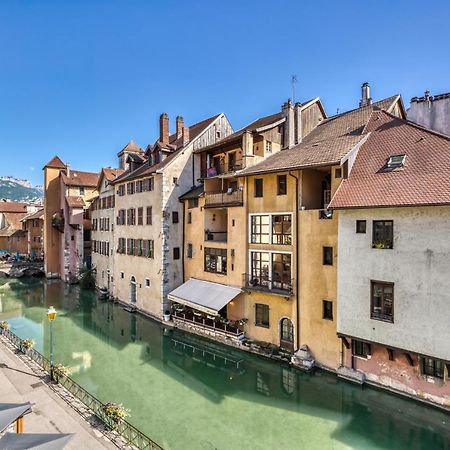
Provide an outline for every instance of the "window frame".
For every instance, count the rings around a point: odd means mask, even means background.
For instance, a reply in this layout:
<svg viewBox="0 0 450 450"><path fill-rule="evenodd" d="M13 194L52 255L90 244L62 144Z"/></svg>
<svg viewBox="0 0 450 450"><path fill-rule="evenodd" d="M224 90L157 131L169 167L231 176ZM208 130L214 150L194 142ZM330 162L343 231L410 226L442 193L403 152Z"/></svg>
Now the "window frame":
<svg viewBox="0 0 450 450"><path fill-rule="evenodd" d="M333 260L334 257L333 252L334 254L333 247L331 246L323 246L323 258L322 265L331 266L333 266L334 261ZM329 248L331 251L331 256L330 261L329 263L327 257L327 252Z"/></svg>
<svg viewBox="0 0 450 450"><path fill-rule="evenodd" d="M204 271L210 273L220 274L225 275L227 274L227 249L223 249L210 247L204 247ZM219 265L219 257L220 259L220 264L221 270L216 270ZM215 267L215 270L211 268L214 263Z"/></svg>
<svg viewBox="0 0 450 450"><path fill-rule="evenodd" d="M262 178L255 178L254 181L254 197L257 198L263 198L264 194L264 179Z"/></svg>
<svg viewBox="0 0 450 450"><path fill-rule="evenodd" d="M326 299L322 300L322 319L332 321L334 321L333 306L333 302L334 301ZM328 307L332 307L329 310Z"/></svg>
<svg viewBox="0 0 450 450"><path fill-rule="evenodd" d="M420 370L421 374L428 377L432 377L437 379L444 380L445 378L445 372L446 364L441 360L424 356L420 356Z"/></svg>
<svg viewBox="0 0 450 450"><path fill-rule="evenodd" d="M367 232L367 220L356 220L356 233L359 234L366 234ZM363 225L363 226L361 229L360 226Z"/></svg>
<svg viewBox="0 0 450 450"><path fill-rule="evenodd" d="M372 220L372 248L377 249L393 249L394 239L394 220ZM390 230L391 234L390 239L385 237L380 239L375 239L376 229L377 224L381 224L379 223L383 223L385 227L387 223L391 223ZM387 234L385 230L383 234Z"/></svg>
<svg viewBox="0 0 450 450"><path fill-rule="evenodd" d="M260 303L255 303L255 326L256 326L269 329L270 327L270 309L269 305Z"/></svg>
<svg viewBox="0 0 450 450"><path fill-rule="evenodd" d="M281 174L283 175L277 175L277 195L279 196L283 195L287 195L287 175L285 174ZM284 180L284 182L280 182L283 180Z"/></svg>
<svg viewBox="0 0 450 450"><path fill-rule="evenodd" d="M248 223L248 243L252 244L271 245L277 245L290 246L293 242L293 221L294 217L292 212L278 212L274 213L250 213ZM282 233L282 234L273 232L274 224L274 217L279 216L289 216L291 225L290 242L289 241L289 234ZM265 228L266 224L261 223L261 217L268 217L268 233L256 232L257 226L261 230L264 225ZM274 236L285 236L286 238L284 243L278 243L274 242ZM267 242L261 242L261 236L268 236ZM259 223L257 223L256 217L260 218ZM259 235L259 239L255 238Z"/></svg>
<svg viewBox="0 0 450 450"><path fill-rule="evenodd" d="M361 358L368 359L368 356L371 356L372 352L371 351L371 344L367 343L367 342L356 339L352 339L352 343L351 348L353 357L357 357Z"/></svg>
<svg viewBox="0 0 450 450"><path fill-rule="evenodd" d="M371 280L370 285L370 318L373 320L377 320L382 321L388 323L394 323L394 307L395 303L394 290L395 282L390 282L375 280ZM375 307L374 296L375 286L381 286L382 288L381 306L379 307L381 311L380 313L373 310L379 306ZM391 314L386 314L385 310L385 288L392 288L391 310Z"/></svg>

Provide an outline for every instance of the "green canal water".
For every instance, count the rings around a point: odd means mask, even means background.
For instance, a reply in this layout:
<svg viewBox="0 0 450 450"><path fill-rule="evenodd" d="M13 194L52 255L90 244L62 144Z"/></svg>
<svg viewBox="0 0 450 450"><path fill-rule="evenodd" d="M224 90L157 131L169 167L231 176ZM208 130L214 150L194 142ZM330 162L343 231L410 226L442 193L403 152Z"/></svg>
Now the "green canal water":
<svg viewBox="0 0 450 450"><path fill-rule="evenodd" d="M58 281L28 280L0 280L0 320L8 320L13 332L23 338L33 338L39 351L49 356L49 331L45 313L51 304L60 312L54 324L55 338L55 361L71 367L76 381L101 400L121 402L132 411L129 421L168 450L300 449L305 450L375 449L418 450L450 449L450 415L436 409L368 387L363 388L338 380L334 375L319 371L309 375L268 360L231 349L185 333L169 329L147 318L128 313L120 306L98 301L94 293Z"/></svg>

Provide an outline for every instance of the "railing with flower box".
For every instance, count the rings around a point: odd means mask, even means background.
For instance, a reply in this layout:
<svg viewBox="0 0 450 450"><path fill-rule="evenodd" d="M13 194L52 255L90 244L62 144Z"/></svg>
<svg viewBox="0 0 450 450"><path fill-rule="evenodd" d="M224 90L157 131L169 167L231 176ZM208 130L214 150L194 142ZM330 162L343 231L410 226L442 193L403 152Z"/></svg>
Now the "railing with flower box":
<svg viewBox="0 0 450 450"><path fill-rule="evenodd" d="M106 405L99 400L87 391L68 376L60 376L58 382L78 400L84 404L88 408L110 428L116 432L129 444L140 450L162 450L164 449L124 419L116 420L105 413ZM50 361L36 350L29 347L26 351L27 356L39 365L45 371L50 372ZM18 350L23 351L23 340L8 329L0 329L0 334L4 335Z"/></svg>
<svg viewBox="0 0 450 450"><path fill-rule="evenodd" d="M181 321L198 325L206 329L217 332L236 337L242 336L244 332L241 328L243 326L237 321L231 321L224 319L220 319L216 317L209 316L202 313L190 310L184 309L179 310L175 309L172 315L173 318Z"/></svg>

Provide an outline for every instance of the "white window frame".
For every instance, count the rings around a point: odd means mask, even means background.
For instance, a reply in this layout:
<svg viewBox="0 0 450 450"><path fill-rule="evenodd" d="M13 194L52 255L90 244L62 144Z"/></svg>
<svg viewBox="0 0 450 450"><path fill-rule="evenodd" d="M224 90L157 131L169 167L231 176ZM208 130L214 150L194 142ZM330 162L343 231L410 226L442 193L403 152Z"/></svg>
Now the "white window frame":
<svg viewBox="0 0 450 450"><path fill-rule="evenodd" d="M290 280L294 279L293 278L293 253L288 251L269 250L263 249L258 249L254 248L248 250L248 273L250 277L252 273L252 252L259 253L269 253L269 263L270 261L269 268L269 290L272 290L272 284L273 262L273 254L289 254L291 257L291 269Z"/></svg>
<svg viewBox="0 0 450 450"><path fill-rule="evenodd" d="M277 245L290 246L287 244L272 244L273 232L273 216L284 215L289 215L291 218L292 229L291 232L291 246L293 245L294 239L294 235L293 231L294 229L293 216L293 212L273 212L267 213L249 213L248 228L248 238L247 240L249 244L258 245ZM269 216L269 243L255 243L251 242L252 228L252 216ZM275 253L284 253L282 251ZM289 251L285 253L290 253Z"/></svg>

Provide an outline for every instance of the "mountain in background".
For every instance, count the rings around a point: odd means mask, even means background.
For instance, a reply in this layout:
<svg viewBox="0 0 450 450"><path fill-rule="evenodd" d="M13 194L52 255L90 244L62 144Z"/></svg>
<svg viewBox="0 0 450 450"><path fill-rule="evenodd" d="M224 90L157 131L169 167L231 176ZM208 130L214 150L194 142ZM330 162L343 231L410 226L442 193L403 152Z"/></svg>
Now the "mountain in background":
<svg viewBox="0 0 450 450"><path fill-rule="evenodd" d="M33 187L31 183L27 180L19 179L9 176L0 176L0 199L7 199L13 201L23 202L27 203L41 201L43 197L43 192L41 187Z"/></svg>

